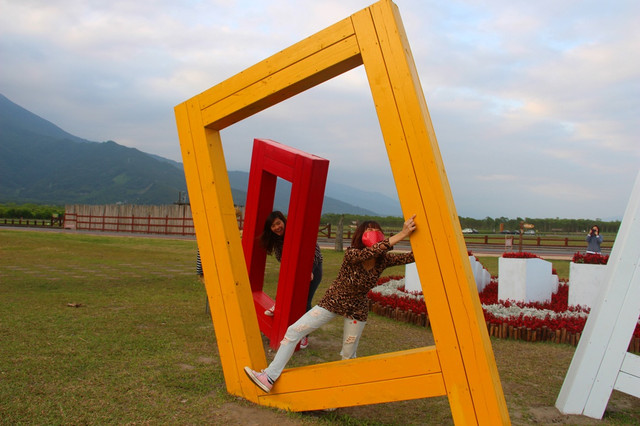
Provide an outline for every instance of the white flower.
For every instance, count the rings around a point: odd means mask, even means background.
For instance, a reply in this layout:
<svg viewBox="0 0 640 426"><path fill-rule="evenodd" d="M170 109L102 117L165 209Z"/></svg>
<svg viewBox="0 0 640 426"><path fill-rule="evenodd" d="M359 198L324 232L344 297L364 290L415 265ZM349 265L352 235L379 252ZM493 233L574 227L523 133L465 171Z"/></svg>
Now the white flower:
<svg viewBox="0 0 640 426"><path fill-rule="evenodd" d="M482 304L483 310L492 314L496 317L503 318L517 318L521 315L525 318L529 317L533 318L553 320L558 319L584 318L588 317L588 313L571 311L557 312L546 309L539 309L527 307L520 307L513 305L506 307L500 304L492 304L488 305ZM405 283L404 278L396 280L391 280L378 286L374 287L371 291L386 297L394 296L422 301L425 299L421 293L414 294L399 289L404 287Z"/></svg>
<svg viewBox="0 0 640 426"><path fill-rule="evenodd" d="M506 307L500 304L492 304L488 305L482 304L482 308L496 317L503 318L517 318L521 315L525 318L535 318L543 320L565 319L576 318L587 318L589 313L571 311L557 312L546 309L538 309L526 307L520 307L513 305Z"/></svg>
<svg viewBox="0 0 640 426"><path fill-rule="evenodd" d="M385 283L375 287L370 291L381 295L385 297L396 296L402 298L412 299L420 301L424 301L423 295L419 293L412 293L404 291L399 290L399 288L404 287L404 278L398 280L391 280Z"/></svg>

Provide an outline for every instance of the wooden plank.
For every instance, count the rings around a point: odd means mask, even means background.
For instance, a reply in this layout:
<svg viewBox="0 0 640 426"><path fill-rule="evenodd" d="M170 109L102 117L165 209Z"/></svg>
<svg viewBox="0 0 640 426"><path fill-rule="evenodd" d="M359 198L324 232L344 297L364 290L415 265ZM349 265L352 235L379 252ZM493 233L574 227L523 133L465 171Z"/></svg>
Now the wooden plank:
<svg viewBox="0 0 640 426"><path fill-rule="evenodd" d="M640 356L628 352L625 357L621 368L615 383L614 388L615 389L633 396L640 398Z"/></svg>
<svg viewBox="0 0 640 426"><path fill-rule="evenodd" d="M311 274L328 165L328 160L286 146L270 140L255 139L251 168L249 192L247 198L246 216L248 225L243 242L245 257L249 263L254 301L257 311L260 330L269 338L271 348L277 349L288 327L305 312L309 281ZM276 297L278 306L273 317L267 319L261 313L271 305L271 298L262 293L265 253L258 245L258 240L264 221L271 211L275 189L276 176L283 176L293 182L285 236ZM259 272L254 269L261 268Z"/></svg>
<svg viewBox="0 0 640 426"><path fill-rule="evenodd" d="M191 203L198 244L206 274L206 283L216 335L220 340L222 364L228 391L255 400L258 391L243 379L244 373L236 363L266 365L266 358L258 330L255 312L252 308L250 287L245 265L235 215L219 133L205 129L200 119L200 109L197 102L191 101L176 107L176 116L185 166L189 171L185 173ZM233 286L224 285L229 282L238 284Z"/></svg>
<svg viewBox="0 0 640 426"><path fill-rule="evenodd" d="M390 380L397 377L409 377L437 373L441 372L440 360L435 346L426 347L375 355L353 359L312 365L284 370L273 391L277 393L284 388L284 393L300 391L306 389L317 389L358 384L369 381L379 381Z"/></svg>
<svg viewBox="0 0 640 426"><path fill-rule="evenodd" d="M262 163L257 160L264 156L264 144L258 143L254 139L249 175L247 194L245 205L245 218L242 241L245 261L249 270L252 292L262 292L264 283L264 273L266 262L266 252L259 245L259 239L266 219L272 211L276 188L276 176L262 170ZM272 305L259 308L257 312L263 312ZM258 315L262 330L262 315ZM270 301L264 303L274 303Z"/></svg>
<svg viewBox="0 0 640 426"><path fill-rule="evenodd" d="M447 297L444 288L433 237L429 214L420 186L407 144L407 139L398 108L395 91L389 79L384 55L378 39L377 29L369 16L362 12L354 16L354 26L361 44L363 60L370 84L380 123L404 215L417 214L416 221L418 229L411 237L411 242L418 266L427 271L427 275L421 273L421 281L430 283L429 287L423 289L438 351L442 353L443 371L450 401L455 401L452 411L457 412L455 405L473 406L466 379L464 366L458 351L458 344ZM472 409L454 416L466 423L476 423L475 416ZM437 200L431 200L431 205L437 205ZM418 116L413 118L422 121L423 117Z"/></svg>
<svg viewBox="0 0 640 426"><path fill-rule="evenodd" d="M353 37L354 31L350 19L346 18L285 49L257 63L198 95L203 109L209 108L212 104L231 96L249 86L262 81L266 78L280 72L290 65L307 59L323 49Z"/></svg>
<svg viewBox="0 0 640 426"><path fill-rule="evenodd" d="M637 322L640 309L640 248L635 239L640 233L640 172L636 178L630 199L608 261L605 283L600 296L592 309L556 402L556 406L561 412L569 414L582 414L595 418L602 418L620 370L627 353L627 349Z"/></svg>
<svg viewBox="0 0 640 426"><path fill-rule="evenodd" d="M355 405L447 394L455 421L461 423L508 423L508 417L496 371L485 330L478 330L478 301L470 297L471 275L450 191L416 72L395 5L384 0L233 77L186 103L193 111L192 127L179 133L181 139L194 139L193 149L197 158L206 160L188 164L198 169L189 187L202 192L194 212L195 229L206 234L206 261L216 263L215 286L219 286L221 312L214 312L214 324L218 318L228 325L228 341L222 340L219 344L232 346L234 372L224 375L237 383L227 383L229 391L254 401L258 396L254 385L240 374L243 364L259 369L266 363L256 325L255 310L242 306L249 298L250 287L235 224L226 210L232 203L218 130L356 66L364 61L403 210L407 215L417 213L418 230L411 238L422 281L432 283L425 292L431 318L437 317L436 347L286 370L277 383L272 394L259 396L261 404L301 410L311 406L330 406L334 404ZM466 333L458 328L470 328Z"/></svg>
<svg viewBox="0 0 640 426"><path fill-rule="evenodd" d="M378 382L365 382L353 385L311 390L274 395L268 394L259 395L260 404L293 411L304 411L351 406L372 404L441 396L445 395L444 382L440 373L394 379Z"/></svg>
<svg viewBox="0 0 640 426"><path fill-rule="evenodd" d="M640 398L640 377L629 374L621 371L618 375L615 384L614 389L628 394L635 397Z"/></svg>
<svg viewBox="0 0 640 426"><path fill-rule="evenodd" d="M391 85L397 88L403 81L407 90L394 90L412 160L417 165L414 169L421 184L420 190L429 214L428 220L444 285L457 337L456 348L461 352L466 377L472 394L475 414L481 423L501 419L503 423L508 423L508 415L493 354L466 249L437 141L406 36L397 9L393 8L372 8L378 34L385 34L389 42L381 44L387 60ZM383 25L393 19L384 15L389 12L393 13L397 27L391 28ZM417 111L422 115L422 121L415 118ZM443 367L446 381L449 370ZM435 200L440 208L431 208ZM487 389L495 389L495 394L488 393ZM425 267L418 269L425 274ZM412 82L413 88L407 83ZM429 167L422 166L429 163Z"/></svg>
<svg viewBox="0 0 640 426"><path fill-rule="evenodd" d="M438 343L438 351L442 351L443 372L455 418L464 423L499 419L508 423L508 415L494 359L474 285L471 271L442 161L408 44L394 5L379 2L370 8L374 23L369 26L366 14L362 12L354 16L354 25L362 50L363 61L368 75L402 205L404 214L418 213L418 230L411 239L422 281L430 284L424 291L433 329ZM497 390L493 395L485 391L490 387ZM443 283L445 292L439 285L433 283Z"/></svg>
<svg viewBox="0 0 640 426"><path fill-rule="evenodd" d="M621 371L634 376L640 378L640 356L634 354L629 352L628 351L625 355L623 363L620 370Z"/></svg>
<svg viewBox="0 0 640 426"><path fill-rule="evenodd" d="M324 192L329 162L318 157L300 153L296 157L293 164L293 177L290 197L287 230L280 272L277 298L284 301L283 308L275 321L278 332L274 337L280 342L284 336L289 325L293 323L305 313L309 286L312 269L319 224L321 215Z"/></svg>
<svg viewBox="0 0 640 426"><path fill-rule="evenodd" d="M218 100L203 110L203 120L211 128L219 130L237 122L267 108L345 72L361 64L357 44L353 36L320 50L312 56L297 62L283 64L279 72L270 74L258 82L253 84L243 81L237 82L238 90L231 95Z"/></svg>
<svg viewBox="0 0 640 426"><path fill-rule="evenodd" d="M211 236L206 219L203 214L204 202L198 170L198 161L195 155L194 145L194 136L192 136L192 124L196 133L203 126L189 115L189 109L193 110L193 102L186 102L175 107L175 112L178 129L178 133L180 140L187 187L191 195L190 200L194 217L194 222L200 222L200 226L196 236L204 269L207 275L206 288L210 306L215 310L224 312L224 306L222 302L222 295L219 283L214 252L210 242ZM240 383L235 371L233 347L231 343L231 333L226 321L213 321L216 337L220 345L220 356L226 383ZM197 204L201 208L194 208Z"/></svg>

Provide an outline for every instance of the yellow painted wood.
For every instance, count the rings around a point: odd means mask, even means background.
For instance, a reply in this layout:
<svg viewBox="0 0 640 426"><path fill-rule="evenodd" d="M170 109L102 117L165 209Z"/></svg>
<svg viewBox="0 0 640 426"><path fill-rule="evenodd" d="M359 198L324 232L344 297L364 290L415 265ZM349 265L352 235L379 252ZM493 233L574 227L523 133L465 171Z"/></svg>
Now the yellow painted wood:
<svg viewBox="0 0 640 426"><path fill-rule="evenodd" d="M447 395L455 422L462 424L509 424L509 418L450 189L438 145L398 10L390 0L383 0L282 51L176 107L176 116L197 237L207 281L206 286L228 391L253 401L295 411ZM264 394L245 377L242 368L246 364L258 370L266 365L233 206L219 130L325 81L364 62L403 211L408 215L417 213L418 231L410 237L422 283L429 283L423 288L435 338L435 348L426 348L285 370L271 394Z"/></svg>
<svg viewBox="0 0 640 426"><path fill-rule="evenodd" d="M407 52L407 64L416 88L413 93L418 96L410 96L399 101L400 108L420 108L424 117L425 129L416 126L408 111L400 113L409 118L409 127L415 134L414 138L407 138L413 159L418 152L419 163L433 159L434 166L425 169L434 177L429 179L427 188L432 188L434 180L439 179L439 185L435 185L436 190L441 189L440 197L441 215L436 218L441 221L432 232L434 236L434 244L440 254L440 248L450 247L450 257L445 257L440 263L446 291L458 340L474 402L475 411L482 422L491 423L496 417L508 422L508 415L497 370L473 276L468 259L467 253L438 145L419 82L397 9L392 8L402 34L395 40L408 48L403 51L398 45L387 54ZM429 136L430 152L426 145L419 142L424 140L425 132ZM403 62L396 59L387 62L396 67ZM488 397L485 389L494 389L497 393ZM400 75L393 85L401 78L405 81L410 81L405 75ZM426 155L420 155L420 147L426 148ZM480 357L475 353L480 349L484 350ZM389 22L390 18L386 17L380 22ZM434 195L429 194L427 200ZM390 73L391 77L397 73Z"/></svg>
<svg viewBox="0 0 640 426"><path fill-rule="evenodd" d="M365 382L355 385L308 390L275 395L263 394L259 396L259 403L265 405L293 411L305 411L348 406L367 405L378 403L444 396L446 392L443 379L441 374L425 375L400 378L379 382Z"/></svg>
<svg viewBox="0 0 640 426"><path fill-rule="evenodd" d="M319 33L317 37L308 38L237 75L221 83L221 88L213 88L203 94L203 103L207 105L203 110L203 118L211 128L221 129L338 75L362 64L350 20L346 19Z"/></svg>
<svg viewBox="0 0 640 426"><path fill-rule="evenodd" d="M206 287L210 302L212 317L220 350L220 356L228 389L230 393L244 396L255 401L257 397L256 387L246 383L244 372L237 365L241 359L247 364L266 365L262 343L257 327L256 311L240 310L239 305L244 298L252 296L245 286L224 285L243 280L248 283L248 278L244 261L230 188L218 133L203 128L198 102L190 101L175 107L188 190L191 195L190 200L199 248L206 276ZM215 176L220 174L220 170L224 171L224 176Z"/></svg>
<svg viewBox="0 0 640 426"><path fill-rule="evenodd" d="M375 355L356 359L312 365L285 370L273 389L274 393L285 393L326 388L357 385L368 382L388 381L393 379L441 373L441 369L435 346Z"/></svg>
<svg viewBox="0 0 640 426"><path fill-rule="evenodd" d="M216 102L230 96L248 86L261 81L270 76L277 73L288 66L312 56L323 49L334 44L354 36L354 31L350 18L346 18L315 34L263 60L198 95L203 109L207 109Z"/></svg>
<svg viewBox="0 0 640 426"><path fill-rule="evenodd" d="M442 354L441 359L454 417L461 423L491 423L498 419L508 423L508 414L467 255L440 153L408 43L396 7L391 4L384 5L380 2L369 8L374 22L370 25L364 11L354 17L354 24L362 50L363 60L369 79L404 212L418 212L418 217L426 216L428 227L419 224L418 232L411 238L422 283L429 283L424 292L438 349ZM411 191L415 196L403 196L402 191ZM496 389L494 394L485 391L489 388ZM372 43L374 30L377 41ZM421 247L424 240L429 247ZM420 201L422 208L414 206Z"/></svg>
<svg viewBox="0 0 640 426"><path fill-rule="evenodd" d="M285 370L269 395L263 394L259 396L261 404L267 405L289 410L316 410L330 407L358 405L440 396L446 395L445 388L435 347L427 347L354 359L314 365Z"/></svg>

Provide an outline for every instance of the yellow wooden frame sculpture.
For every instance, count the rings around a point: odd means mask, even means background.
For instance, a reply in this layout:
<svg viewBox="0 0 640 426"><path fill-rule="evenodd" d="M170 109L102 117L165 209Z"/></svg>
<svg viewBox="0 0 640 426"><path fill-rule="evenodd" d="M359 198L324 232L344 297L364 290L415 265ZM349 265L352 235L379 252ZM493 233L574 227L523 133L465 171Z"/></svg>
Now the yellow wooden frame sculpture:
<svg viewBox="0 0 640 426"><path fill-rule="evenodd" d="M270 57L175 107L176 118L196 234L206 278L206 287L227 388L230 393L260 404L296 411L386 402L447 395L454 421L459 424L509 424L509 417L482 311L441 156L409 46L396 5L388 0L382 0ZM417 215L418 230L410 237L435 339L435 346L284 370L271 393L265 394L248 379L242 369L246 364L256 369L266 368L266 358L256 316L221 143L220 130L362 64L368 77L403 212Z"/></svg>

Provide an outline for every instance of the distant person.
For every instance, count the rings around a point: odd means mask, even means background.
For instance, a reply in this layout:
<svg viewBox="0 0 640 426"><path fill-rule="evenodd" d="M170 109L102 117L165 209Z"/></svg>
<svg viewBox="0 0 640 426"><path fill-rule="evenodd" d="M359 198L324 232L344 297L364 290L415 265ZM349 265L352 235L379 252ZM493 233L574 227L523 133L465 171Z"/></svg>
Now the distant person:
<svg viewBox="0 0 640 426"><path fill-rule="evenodd" d="M203 272L201 259L199 249L197 249L196 264L196 273L201 283L205 284L204 274ZM205 311L208 315L210 312L210 307L209 303L208 294L206 294L206 298Z"/></svg>
<svg viewBox="0 0 640 426"><path fill-rule="evenodd" d="M197 250L196 265L196 273L199 279L203 282L204 278L204 277L201 260L199 249Z"/></svg>
<svg viewBox="0 0 640 426"><path fill-rule="evenodd" d="M367 294L371 288L375 287L381 274L387 267L415 262L413 252L405 253L389 253L393 246L416 230L415 215L405 221L400 232L388 238L385 237L379 224L373 221L365 221L356 229L350 246L345 252L342 264L337 276L319 303L288 328L277 352L273 360L266 369L260 372L255 371L248 366L244 366L245 374L259 387L268 394L294 352L297 343L308 334L316 330L336 317L342 316L344 325L341 355L343 360L355 358L358 344L366 323L369 312Z"/></svg>
<svg viewBox="0 0 640 426"><path fill-rule="evenodd" d="M260 242L262 246L268 254L273 254L279 262L281 262L285 231L286 229L286 219L281 211L272 211L265 221L263 231L260 237ZM323 267L322 269L323 258L318 244L316 242L312 269L305 312L310 310L313 297L322 279ZM274 316L275 304L263 313L268 316ZM300 343L300 348L305 349L308 345L308 338L305 336Z"/></svg>
<svg viewBox="0 0 640 426"><path fill-rule="evenodd" d="M603 238L599 232L599 228L597 225L593 225L589 233L586 237L588 244L586 251L587 254L601 254L601 243L603 242Z"/></svg>

